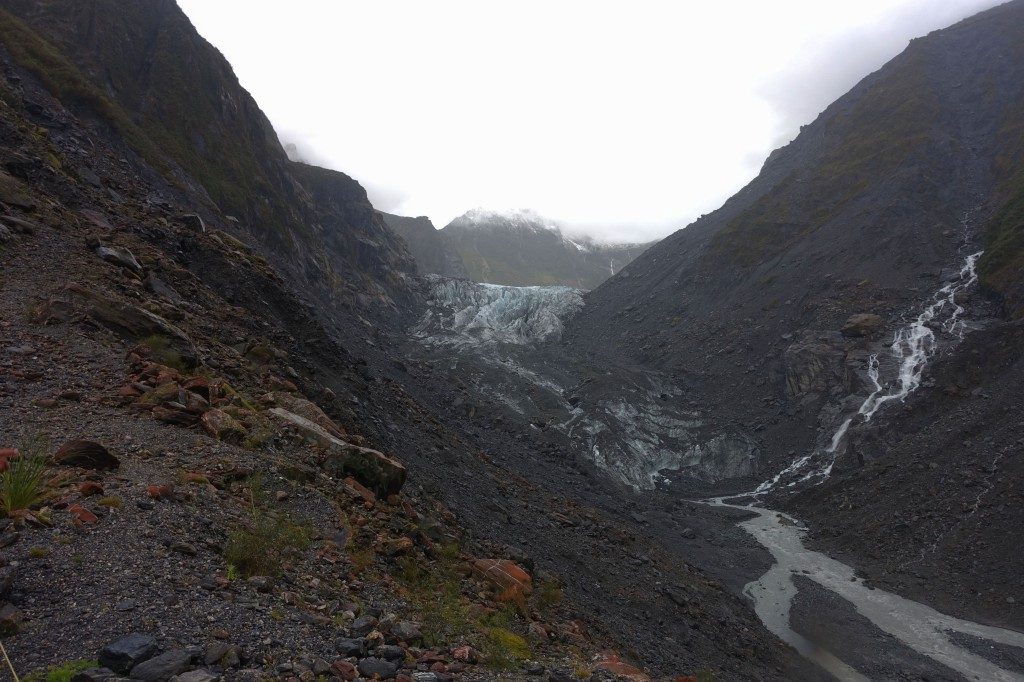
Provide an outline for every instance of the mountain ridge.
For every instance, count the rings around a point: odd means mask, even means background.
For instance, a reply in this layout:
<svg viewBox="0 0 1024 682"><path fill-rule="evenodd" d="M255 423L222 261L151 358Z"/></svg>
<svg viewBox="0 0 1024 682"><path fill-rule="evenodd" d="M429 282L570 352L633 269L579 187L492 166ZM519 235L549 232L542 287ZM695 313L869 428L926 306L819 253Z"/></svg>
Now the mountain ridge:
<svg viewBox="0 0 1024 682"><path fill-rule="evenodd" d="M651 243L603 243L585 236L567 237L559 224L531 210L499 211L477 208L453 219L444 228L430 232L433 226L426 217L408 218L384 214L385 221L409 243L422 272L455 277L465 277L476 282L518 286L559 285L590 290L614 274L647 248Z"/></svg>

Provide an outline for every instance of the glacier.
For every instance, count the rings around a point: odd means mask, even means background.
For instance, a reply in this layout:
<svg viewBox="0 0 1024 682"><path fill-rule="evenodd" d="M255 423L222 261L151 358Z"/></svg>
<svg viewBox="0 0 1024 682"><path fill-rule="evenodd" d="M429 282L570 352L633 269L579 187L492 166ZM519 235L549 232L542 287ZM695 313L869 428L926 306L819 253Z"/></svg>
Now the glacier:
<svg viewBox="0 0 1024 682"><path fill-rule="evenodd" d="M754 475L760 454L755 443L734 429L709 423L699 410L686 405L683 391L658 374L620 367L595 369L563 352L559 344L566 322L585 306L583 291L563 286L504 286L427 275L424 279L428 308L411 332L419 352L459 370L463 383L473 389L478 400L500 404L534 427L550 429L567 438L570 453L588 460L610 476L635 489L649 489L667 481L672 472L706 483Z"/></svg>

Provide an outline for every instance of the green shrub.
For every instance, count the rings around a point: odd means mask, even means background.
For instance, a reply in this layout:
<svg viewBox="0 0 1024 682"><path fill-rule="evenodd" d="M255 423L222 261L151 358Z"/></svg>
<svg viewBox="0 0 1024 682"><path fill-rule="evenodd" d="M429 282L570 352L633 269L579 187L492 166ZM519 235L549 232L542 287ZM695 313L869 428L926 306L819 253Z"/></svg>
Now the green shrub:
<svg viewBox="0 0 1024 682"><path fill-rule="evenodd" d="M24 442L19 448L20 457L8 461L8 469L0 475L0 507L6 515L29 508L44 497L44 478L46 470L46 457L47 445L46 440L40 437L34 437Z"/></svg>
<svg viewBox="0 0 1024 682"><path fill-rule="evenodd" d="M290 515L280 513L270 507L262 491L262 486L258 479L251 481L249 489L250 500L249 519L230 531L224 550L224 556L229 566L229 573L232 569L246 577L261 575L273 576L280 574L284 559L307 548L310 542L310 533L307 527L295 522Z"/></svg>
<svg viewBox="0 0 1024 682"><path fill-rule="evenodd" d="M177 350L173 348L171 341L168 337L159 334L155 334L148 337L142 341L142 345L146 346L150 351L151 357L155 362L180 371L185 371L187 368L187 364Z"/></svg>
<svg viewBox="0 0 1024 682"><path fill-rule="evenodd" d="M524 638L504 628L494 627L487 630L483 650L487 665L497 670L508 670L518 668L531 657L531 651L529 646Z"/></svg>
<svg viewBox="0 0 1024 682"><path fill-rule="evenodd" d="M477 629L461 596L461 579L455 569L456 553L442 547L439 558L429 564L422 565L412 557L404 557L399 560L395 578L409 590L409 599L419 615L422 623L421 629L426 646L436 646L468 635Z"/></svg>
<svg viewBox="0 0 1024 682"><path fill-rule="evenodd" d="M561 603L563 599L563 594L560 586L558 582L554 580L544 580L539 583L536 592L536 602L541 611L548 611Z"/></svg>
<svg viewBox="0 0 1024 682"><path fill-rule="evenodd" d="M23 682L70 682L71 678L78 673L99 666L98 661L84 659L80 659L49 667L45 670L31 673L23 678Z"/></svg>

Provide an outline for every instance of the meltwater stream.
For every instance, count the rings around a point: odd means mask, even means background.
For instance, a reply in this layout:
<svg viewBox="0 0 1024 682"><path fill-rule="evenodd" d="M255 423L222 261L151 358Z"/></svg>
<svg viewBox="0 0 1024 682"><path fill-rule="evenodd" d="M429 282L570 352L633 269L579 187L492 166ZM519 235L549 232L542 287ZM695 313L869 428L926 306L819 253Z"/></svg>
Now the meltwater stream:
<svg viewBox="0 0 1024 682"><path fill-rule="evenodd" d="M756 513L755 517L738 524L771 553L776 563L758 580L746 585L744 592L753 599L755 612L768 629L843 682L861 682L870 679L832 654L791 629L789 621L792 603L797 591L792 576L799 575L811 580L851 603L857 611L876 627L915 651L959 673L969 680L1007 682L1024 680L1024 675L1007 670L955 642L953 634L968 635L991 643L1024 648L1024 634L1000 628L987 626L945 615L927 606L879 589L868 588L862 580L856 577L854 569L821 553L807 549L803 543L804 528L793 517L768 509L729 504L722 498L715 498L707 503Z"/></svg>
<svg viewBox="0 0 1024 682"><path fill-rule="evenodd" d="M1024 633L986 626L942 614L927 606L879 589L870 589L855 574L854 569L819 552L807 549L803 543L804 528L794 518L769 509L725 502L742 496L704 500L708 504L744 510L757 515L739 525L771 553L776 563L759 580L749 583L743 591L753 600L756 613L768 629L843 682L860 682L870 679L832 653L820 647L790 628L790 612L797 589L792 576L800 574L849 602L878 629L890 635L909 648L963 675L967 679L999 682L1024 680L1024 675L1003 668L955 642L953 634L968 635L995 644L1024 648ZM938 290L914 321L897 331L889 348L898 368L894 379L883 385L878 355L869 357L868 375L873 387L855 414L845 419L834 433L828 447L800 458L746 496L756 502L761 494L782 488L790 488L804 482L814 485L830 477L838 449L851 425L857 420L869 421L885 403L902 400L920 386L925 365L937 348L936 329L962 340L965 330L962 306L956 301L958 295L976 283L979 252L968 256L957 276Z"/></svg>
<svg viewBox="0 0 1024 682"><path fill-rule="evenodd" d="M869 421L884 404L894 401L902 401L920 386L926 364L937 348L936 327L944 333L962 340L967 327L961 317L965 309L957 302L957 296L977 283L976 264L983 252L979 251L967 256L957 276L935 292L927 305L913 321L896 332L889 350L898 370L893 380L884 385L880 379L880 362L877 354L870 356L868 370L873 389L861 404L857 412L843 421L834 433L828 446L822 451L814 451L797 459L773 477L761 483L751 494L757 496L783 487L788 488L810 481L819 483L830 477L836 458L836 454L848 430L856 420Z"/></svg>

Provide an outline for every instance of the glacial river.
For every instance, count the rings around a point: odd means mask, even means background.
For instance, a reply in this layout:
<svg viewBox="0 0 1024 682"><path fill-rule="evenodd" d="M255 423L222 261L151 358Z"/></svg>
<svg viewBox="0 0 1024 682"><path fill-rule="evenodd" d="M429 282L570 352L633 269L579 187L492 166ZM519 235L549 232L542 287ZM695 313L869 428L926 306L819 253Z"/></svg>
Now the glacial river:
<svg viewBox="0 0 1024 682"><path fill-rule="evenodd" d="M963 675L966 679L989 682L1020 682L1024 675L1003 668L954 642L952 636L957 633L972 636L991 643L1024 648L1024 634L1010 630L982 625L943 614L927 606L877 588L871 589L856 575L853 568L804 546L802 524L787 515L769 509L725 503L724 498L717 498L707 503L756 513L755 517L738 524L772 554L775 563L761 578L746 585L744 592L753 600L756 613L768 629L843 682L862 682L870 679L833 654L810 641L790 628L790 611L797 589L792 576L798 575L813 581L852 604L858 612L880 630L892 636L913 650Z"/></svg>

